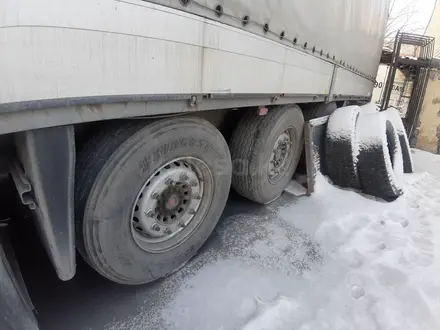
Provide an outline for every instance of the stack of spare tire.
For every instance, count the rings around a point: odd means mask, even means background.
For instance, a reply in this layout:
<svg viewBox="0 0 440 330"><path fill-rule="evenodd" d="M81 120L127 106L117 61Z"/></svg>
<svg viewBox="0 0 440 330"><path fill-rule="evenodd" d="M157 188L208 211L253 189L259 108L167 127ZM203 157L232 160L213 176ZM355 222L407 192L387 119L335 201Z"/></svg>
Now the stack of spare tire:
<svg viewBox="0 0 440 330"><path fill-rule="evenodd" d="M326 155L328 175L336 185L348 188L362 189L366 193L390 201L394 200L403 194L403 173L412 173L413 167L409 143L398 109L392 108L385 111L371 111L370 107L348 106L339 108L330 115L327 128L326 145Z"/></svg>

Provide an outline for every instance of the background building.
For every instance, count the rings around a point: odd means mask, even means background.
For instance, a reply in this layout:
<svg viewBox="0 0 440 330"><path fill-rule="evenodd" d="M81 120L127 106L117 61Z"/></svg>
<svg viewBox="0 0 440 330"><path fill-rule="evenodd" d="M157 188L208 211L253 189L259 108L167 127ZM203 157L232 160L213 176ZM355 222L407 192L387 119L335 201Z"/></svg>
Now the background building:
<svg viewBox="0 0 440 330"><path fill-rule="evenodd" d="M436 153L440 153L440 73L438 69L432 69L430 73L429 79L422 107L420 113L417 125L417 129L414 136L414 142L415 146L421 149ZM431 19L426 30L425 35L435 37L434 58L440 58L440 0L437 0L435 6Z"/></svg>

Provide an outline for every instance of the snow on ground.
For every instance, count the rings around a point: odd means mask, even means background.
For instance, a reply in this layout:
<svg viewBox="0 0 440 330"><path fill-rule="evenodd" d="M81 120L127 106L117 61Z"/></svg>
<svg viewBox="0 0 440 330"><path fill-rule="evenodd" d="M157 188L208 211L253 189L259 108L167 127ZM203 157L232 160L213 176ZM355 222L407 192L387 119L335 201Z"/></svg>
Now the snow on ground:
<svg viewBox="0 0 440 330"><path fill-rule="evenodd" d="M415 160L415 169L417 172L421 172L425 171L431 174L440 178L440 156L435 154L420 150L416 149L412 149L412 154Z"/></svg>
<svg viewBox="0 0 440 330"><path fill-rule="evenodd" d="M405 176L405 194L394 202L388 203L347 190L340 189L329 184L324 177L318 177L316 193L310 197L291 198L267 208L266 214L252 213L232 215L222 222L214 234L220 243L205 250L184 268L163 282L164 299L162 304L146 309L140 309L134 317L109 324L107 330L181 329L196 330L218 330L241 329L245 330L284 329L314 330L319 329L440 329L440 194L440 156L415 150L413 155L419 172Z"/></svg>

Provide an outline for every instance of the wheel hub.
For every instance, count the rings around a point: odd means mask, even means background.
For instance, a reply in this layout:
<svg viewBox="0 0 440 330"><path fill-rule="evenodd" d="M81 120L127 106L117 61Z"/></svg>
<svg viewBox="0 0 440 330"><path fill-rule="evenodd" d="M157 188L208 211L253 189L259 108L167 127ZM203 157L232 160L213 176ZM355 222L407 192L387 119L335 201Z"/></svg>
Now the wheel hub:
<svg viewBox="0 0 440 330"><path fill-rule="evenodd" d="M164 241L181 232L191 221L194 217L201 203L203 196L203 181L199 179L196 169L189 163L181 160L171 162L158 170L150 177L141 190L136 200L132 215L132 225L136 233L142 235L144 239L151 243Z"/></svg>
<svg viewBox="0 0 440 330"><path fill-rule="evenodd" d="M270 159L268 169L269 179L273 179L280 175L285 168L287 162L290 149L292 144L289 132L286 130L280 135L275 143Z"/></svg>
<svg viewBox="0 0 440 330"><path fill-rule="evenodd" d="M165 189L163 193L159 197L159 206L157 211L165 218L169 217L173 217L172 220L176 220L180 218L187 210L188 206L191 204L192 194L191 195L192 190L190 186L186 183L178 182Z"/></svg>
<svg viewBox="0 0 440 330"><path fill-rule="evenodd" d="M168 211L172 211L176 209L176 206L180 204L180 198L176 195L171 195L166 202L165 206L165 210Z"/></svg>

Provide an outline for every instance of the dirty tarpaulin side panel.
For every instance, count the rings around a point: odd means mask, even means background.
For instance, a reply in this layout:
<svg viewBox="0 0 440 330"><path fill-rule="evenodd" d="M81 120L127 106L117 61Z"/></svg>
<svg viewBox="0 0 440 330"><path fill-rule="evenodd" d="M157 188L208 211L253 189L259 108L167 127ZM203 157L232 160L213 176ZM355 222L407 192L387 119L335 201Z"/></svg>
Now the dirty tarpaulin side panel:
<svg viewBox="0 0 440 330"><path fill-rule="evenodd" d="M345 66L369 76L374 79L381 54L389 0L334 0L330 1L314 0L282 0L278 1L256 0L241 0L229 1L207 0L146 0L149 2L156 3L198 15L246 30L289 45L295 44L316 50L316 55L325 58L333 59L338 63L345 63Z"/></svg>

